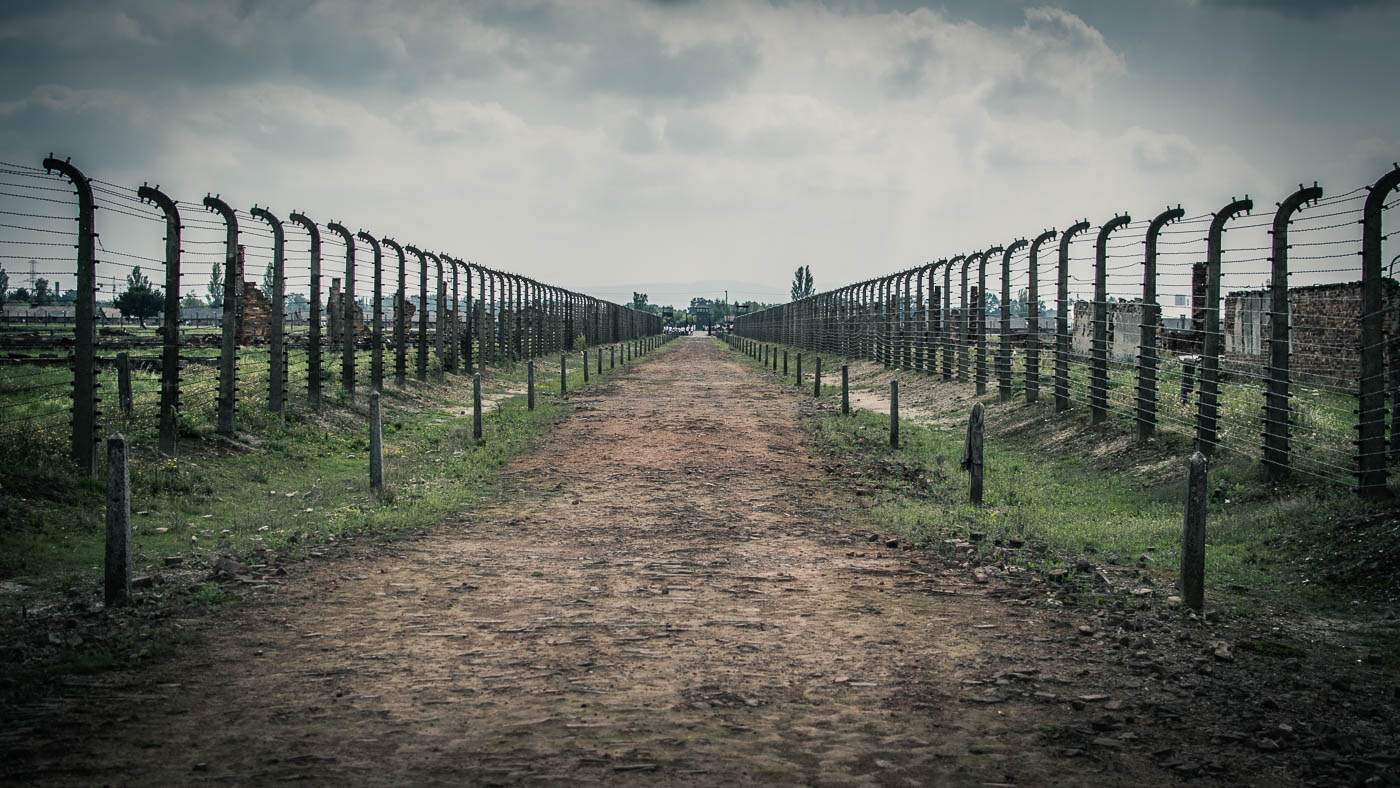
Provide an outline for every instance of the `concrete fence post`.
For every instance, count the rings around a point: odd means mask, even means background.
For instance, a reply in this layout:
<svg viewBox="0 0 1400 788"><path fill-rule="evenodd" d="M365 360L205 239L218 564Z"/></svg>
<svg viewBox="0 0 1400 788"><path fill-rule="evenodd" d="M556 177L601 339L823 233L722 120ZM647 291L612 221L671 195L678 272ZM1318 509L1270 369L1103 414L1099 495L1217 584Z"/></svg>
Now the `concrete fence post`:
<svg viewBox="0 0 1400 788"><path fill-rule="evenodd" d="M321 301L320 279L321 275L321 242L318 225L302 213L294 212L289 215L289 220L303 227L310 236L309 259L309 282L310 296L308 326L307 374L308 397L312 410L320 410L322 392Z"/></svg>
<svg viewBox="0 0 1400 788"><path fill-rule="evenodd" d="M889 432L890 446L893 448L899 448L899 386L897 380L890 380L890 417Z"/></svg>
<svg viewBox="0 0 1400 788"><path fill-rule="evenodd" d="M588 354L586 350L582 350L581 353L581 363L583 374L583 382L588 383L590 378L589 373L590 366L588 362Z"/></svg>
<svg viewBox="0 0 1400 788"><path fill-rule="evenodd" d="M384 484L382 442L382 427L381 394L377 389L371 392L369 404L369 463L370 485L371 492L376 495L382 491Z"/></svg>
<svg viewBox="0 0 1400 788"><path fill-rule="evenodd" d="M131 383L131 377L130 356L128 352L120 352L117 356L118 392L120 410L124 416L131 416L133 409L133 401Z"/></svg>
<svg viewBox="0 0 1400 788"><path fill-rule="evenodd" d="M181 221L176 203L157 188L142 185L137 193L141 200L155 204L162 210L166 222L165 255L166 290L162 327L162 371L159 420L159 450L163 455L175 457L177 449L177 421L180 404L180 342L179 321L181 242ZM225 218L231 225L230 237L236 238L236 221L230 209ZM232 428L232 417L228 424Z"/></svg>
<svg viewBox="0 0 1400 788"><path fill-rule="evenodd" d="M848 416L850 412L849 395L849 366L843 364L841 368L842 394L841 392L841 413Z"/></svg>
<svg viewBox="0 0 1400 788"><path fill-rule="evenodd" d="M789 352L785 349L782 354L782 374L785 379L789 373Z"/></svg>
<svg viewBox="0 0 1400 788"><path fill-rule="evenodd" d="M527 409L531 411L535 410L535 365L532 359L527 362Z"/></svg>
<svg viewBox="0 0 1400 788"><path fill-rule="evenodd" d="M822 361L821 357L817 357L814 368L813 385L813 397L819 397L821 392L821 373Z"/></svg>
<svg viewBox="0 0 1400 788"><path fill-rule="evenodd" d="M98 420L98 388L96 361L96 287L95 254L96 243L94 198L90 180L68 161L55 159L51 155L42 162L46 171L55 171L68 178L74 187L78 200L76 272L77 293L74 305L75 332L73 354L73 378L70 456L81 473L90 478L97 477L100 434Z"/></svg>
<svg viewBox="0 0 1400 788"><path fill-rule="evenodd" d="M1203 606L1203 598L1205 559L1205 533L1207 509L1207 460L1200 451L1195 451L1188 462L1188 479L1186 504L1184 519L1180 571L1180 589L1183 601L1187 606L1199 611Z"/></svg>
<svg viewBox="0 0 1400 788"><path fill-rule="evenodd" d="M800 352L796 354L795 379L795 385L801 386L803 382L802 359L802 355Z"/></svg>
<svg viewBox="0 0 1400 788"><path fill-rule="evenodd" d="M567 394L567 355L561 353L560 360L560 392L561 396Z"/></svg>
<svg viewBox="0 0 1400 788"><path fill-rule="evenodd" d="M980 507L983 499L983 456L984 434L984 405L980 402L975 402L969 419L961 465L962 469L969 471L969 502Z"/></svg>
<svg viewBox="0 0 1400 788"><path fill-rule="evenodd" d="M473 437L477 442L483 438L482 417L481 374L479 372L474 374L473 381Z"/></svg>
<svg viewBox="0 0 1400 788"><path fill-rule="evenodd" d="M130 544L130 520L131 516L127 442L121 434L114 434L107 439L107 463L106 528L104 590L105 604L109 607L126 603L131 595L132 558Z"/></svg>

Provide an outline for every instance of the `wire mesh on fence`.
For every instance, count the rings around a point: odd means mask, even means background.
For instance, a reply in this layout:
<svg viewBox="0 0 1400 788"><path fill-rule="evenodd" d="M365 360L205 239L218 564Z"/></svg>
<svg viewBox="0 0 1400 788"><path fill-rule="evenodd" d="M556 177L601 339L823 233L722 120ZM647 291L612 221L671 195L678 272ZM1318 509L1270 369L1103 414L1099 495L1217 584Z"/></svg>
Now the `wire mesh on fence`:
<svg viewBox="0 0 1400 788"><path fill-rule="evenodd" d="M1189 216L1175 209L1153 216L1119 217L1096 227L1086 222L1036 236L1034 272L1029 239L949 258L737 318L734 331L740 336L908 369L1029 403L1050 394L1047 407L1127 420L1143 438L1161 430L1187 435L1203 450L1258 458L1275 479L1294 473L1335 484L1355 483L1364 495L1383 494L1387 475L1400 458L1400 289L1392 277L1396 246L1380 229L1394 205L1400 169L1386 174L1374 185L1326 197L1318 187L1301 188L1272 211L1254 210L1248 201L1234 202L1219 212Z"/></svg>

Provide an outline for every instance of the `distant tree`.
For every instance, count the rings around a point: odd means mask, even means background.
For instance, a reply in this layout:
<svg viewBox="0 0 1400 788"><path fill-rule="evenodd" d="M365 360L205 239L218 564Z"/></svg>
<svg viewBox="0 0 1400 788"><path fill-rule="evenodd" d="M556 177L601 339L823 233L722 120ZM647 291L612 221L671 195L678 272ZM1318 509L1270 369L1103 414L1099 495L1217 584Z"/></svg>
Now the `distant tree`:
<svg viewBox="0 0 1400 788"><path fill-rule="evenodd" d="M124 317L134 317L138 319L142 328L145 328L145 319L160 314L164 301L164 295L161 290L153 288L149 279L142 274L139 266L133 268L127 279L127 289L114 300L113 304Z"/></svg>
<svg viewBox="0 0 1400 788"><path fill-rule="evenodd" d="M271 299L275 289L276 280L273 262L269 261L264 271L262 290L264 295Z"/></svg>
<svg viewBox="0 0 1400 788"><path fill-rule="evenodd" d="M215 264L212 268L209 282L207 286L208 297L207 301L209 305L214 308L220 308L223 306L224 288L224 280L223 269L221 265Z"/></svg>
<svg viewBox="0 0 1400 788"><path fill-rule="evenodd" d="M17 288L9 294L10 300L21 303L30 303L31 299L30 291L26 288Z"/></svg>
<svg viewBox="0 0 1400 788"><path fill-rule="evenodd" d="M648 294L634 291L632 301L632 307L637 310L642 311L646 310L646 308L648 301Z"/></svg>
<svg viewBox="0 0 1400 788"><path fill-rule="evenodd" d="M31 306L46 306L52 304L54 300L54 295L50 288L50 284L48 280L44 278L38 278L35 281L31 299Z"/></svg>
<svg viewBox="0 0 1400 788"><path fill-rule="evenodd" d="M8 286L9 282L8 275L2 266L0 266L0 309L3 309L6 299L6 295L8 291Z"/></svg>
<svg viewBox="0 0 1400 788"><path fill-rule="evenodd" d="M294 292L286 296L285 309L288 314L299 312L305 313L309 312L309 301L306 295L298 292Z"/></svg>
<svg viewBox="0 0 1400 788"><path fill-rule="evenodd" d="M795 301L810 296L814 294L814 280L809 266L799 266L796 270L791 288L791 300Z"/></svg>
<svg viewBox="0 0 1400 788"><path fill-rule="evenodd" d="M189 291L183 298L180 305L185 308L203 308L207 306L206 302L197 295L194 291Z"/></svg>

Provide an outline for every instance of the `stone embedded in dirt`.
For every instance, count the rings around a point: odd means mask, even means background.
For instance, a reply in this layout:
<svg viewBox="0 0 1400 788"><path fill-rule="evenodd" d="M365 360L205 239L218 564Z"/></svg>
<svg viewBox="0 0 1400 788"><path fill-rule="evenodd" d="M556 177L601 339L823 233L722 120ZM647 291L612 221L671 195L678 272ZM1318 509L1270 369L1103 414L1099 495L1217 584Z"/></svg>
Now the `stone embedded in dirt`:
<svg viewBox="0 0 1400 788"><path fill-rule="evenodd" d="M1104 704L1104 709L1110 711L1119 711L1129 708L1130 704L1126 701L1120 700L1110 700Z"/></svg>
<svg viewBox="0 0 1400 788"><path fill-rule="evenodd" d="M166 556L164 559L164 565L168 567L178 566L184 563L184 558L181 556Z"/></svg>
<svg viewBox="0 0 1400 788"><path fill-rule="evenodd" d="M887 539L884 544L886 548L898 548L900 545L900 540L891 538L893 539Z"/></svg>
<svg viewBox="0 0 1400 788"><path fill-rule="evenodd" d="M141 576L133 577L131 581L132 588L151 588L154 584L154 580L152 576L147 575L145 576Z"/></svg>
<svg viewBox="0 0 1400 788"><path fill-rule="evenodd" d="M1078 627L1079 634L1087 636L1093 635L1096 631L1094 627L1088 624L1083 624Z"/></svg>
<svg viewBox="0 0 1400 788"><path fill-rule="evenodd" d="M875 542L879 540L879 535L875 533L868 534L867 541L870 542Z"/></svg>
<svg viewBox="0 0 1400 788"><path fill-rule="evenodd" d="M985 572L979 570L979 571L974 572L973 577L975 583L980 584L985 584L989 582L989 578Z"/></svg>
<svg viewBox="0 0 1400 788"><path fill-rule="evenodd" d="M985 532L975 531L969 532L968 540L972 542L979 542L985 540L986 536Z"/></svg>
<svg viewBox="0 0 1400 788"><path fill-rule="evenodd" d="M1075 561L1075 569L1080 572L1088 572L1094 569L1094 563L1084 558L1080 558Z"/></svg>
<svg viewBox="0 0 1400 788"><path fill-rule="evenodd" d="M1124 749L1125 745L1123 741L1107 737L1097 737L1092 740L1092 743L1098 746L1118 750Z"/></svg>
<svg viewBox="0 0 1400 788"><path fill-rule="evenodd" d="M1012 537L1007 540L1007 545L1013 549L1017 549L1023 547L1025 543L1023 539Z"/></svg>
<svg viewBox="0 0 1400 788"><path fill-rule="evenodd" d="M1132 596L1140 598L1149 597L1154 594L1154 590L1149 587L1139 587L1132 590Z"/></svg>
<svg viewBox="0 0 1400 788"><path fill-rule="evenodd" d="M1047 576L1053 581L1061 582L1068 576L1068 571L1062 568L1058 568L1049 571Z"/></svg>
<svg viewBox="0 0 1400 788"><path fill-rule="evenodd" d="M1181 597L1176 595L1171 596L1168 596L1166 601L1169 607L1178 608L1184 603Z"/></svg>
<svg viewBox="0 0 1400 788"><path fill-rule="evenodd" d="M1211 653L1216 660L1222 662L1233 662L1235 659L1228 645L1223 642L1218 642L1213 645Z"/></svg>

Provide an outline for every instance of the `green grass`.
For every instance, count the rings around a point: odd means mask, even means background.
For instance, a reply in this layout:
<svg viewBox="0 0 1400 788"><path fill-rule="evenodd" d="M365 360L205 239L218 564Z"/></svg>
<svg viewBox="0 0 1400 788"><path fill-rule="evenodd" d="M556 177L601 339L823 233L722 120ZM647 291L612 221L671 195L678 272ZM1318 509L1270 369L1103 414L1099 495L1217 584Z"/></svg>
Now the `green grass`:
<svg viewBox="0 0 1400 788"><path fill-rule="evenodd" d="M130 418L104 416L103 434L121 430L130 441L134 563L137 575L162 571L165 557L181 557L188 563L264 548L284 554L358 534L410 533L491 499L499 491L498 470L568 412L567 402L559 398L558 356L538 361L536 410L525 408L525 363L489 365L483 377L483 396L499 398L496 408L487 408L482 443L472 440L470 377L440 373L426 383L411 378L401 390L392 384L392 355L383 394L386 490L375 497L368 488L367 385L352 400L328 380L323 409L312 412L302 391L294 393L284 415L272 414L256 394L258 349L240 350L241 392L236 441L213 435L213 406L191 406L181 413L181 439L177 458L163 458L156 453L157 426L154 412L138 408ZM104 548L104 481L75 477L68 464L67 426L28 429L23 440L5 441L0 453L0 578L52 588L98 589ZM577 351L569 355L569 391L585 386ZM158 388L156 376L142 373L139 385L144 391ZM105 392L104 410L115 411L115 382ZM27 367L0 369L0 403L5 404L5 375ZM187 384L200 385L202 371L185 370ZM591 373L591 386L608 378L606 358L603 378ZM359 369L367 378L368 352ZM66 380L70 372L45 370Z"/></svg>
<svg viewBox="0 0 1400 788"><path fill-rule="evenodd" d="M984 506L967 504L967 474L959 468L964 436L958 421L946 426L901 420L901 447L889 447L887 414L859 410L844 418L829 407L840 397L839 359L825 355L823 409L804 421L811 450L868 504L857 510L870 528L934 549L947 549L947 540L966 540L974 531L986 536L974 546L988 562L996 546L1022 540L1029 546L1011 559L1051 568L1088 553L1096 563L1135 566L1142 555L1147 570L1173 581L1179 564L1186 474L1136 473L1121 456L1099 457L1094 450L1104 441L1129 439L1129 461L1139 452L1158 458L1189 453L1189 439L1168 433L1147 447L1130 442L1132 423L1124 419L1099 428L1074 427L1083 415L1058 417L1048 414L1009 434L989 432L986 444ZM1369 507L1344 486L1328 483L1268 484L1256 462L1226 452L1211 462L1206 579L1214 592L1248 590L1249 595L1286 607L1359 611L1346 589L1326 589L1296 570L1295 556L1279 546L1278 535L1323 527L1330 517L1363 513ZM989 424L1002 408L1045 407L995 403L995 379L987 400ZM1053 428L1068 426L1061 444L1043 443ZM805 384L810 392L810 351L804 351Z"/></svg>

